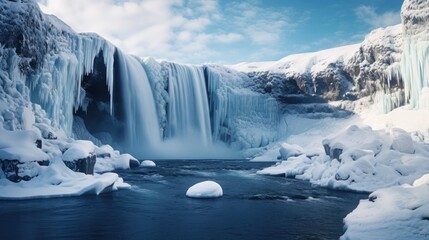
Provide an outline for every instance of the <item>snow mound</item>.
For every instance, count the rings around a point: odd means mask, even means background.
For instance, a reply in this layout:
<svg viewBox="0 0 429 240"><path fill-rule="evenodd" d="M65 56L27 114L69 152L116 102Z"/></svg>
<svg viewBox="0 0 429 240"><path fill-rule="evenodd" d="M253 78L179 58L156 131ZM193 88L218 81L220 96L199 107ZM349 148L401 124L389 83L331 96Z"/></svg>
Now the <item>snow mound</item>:
<svg viewBox="0 0 429 240"><path fill-rule="evenodd" d="M18 183L13 183L6 179L0 179L0 199L13 200L54 197L77 196L87 194L100 194L104 192L113 191L123 188L128 188L131 186L125 183L116 173L95 174L94 176L76 172L69 169L59 157L51 160L50 166L40 166L39 175L30 181L22 181Z"/></svg>
<svg viewBox="0 0 429 240"><path fill-rule="evenodd" d="M303 148L298 145L294 144L283 143L281 146L280 151L281 159L285 160L289 158L290 157L295 157L304 154L304 152Z"/></svg>
<svg viewBox="0 0 429 240"><path fill-rule="evenodd" d="M95 146L92 141L82 140L78 140L71 143L66 146L67 150L63 153L62 159L65 161L71 161L85 158L89 156L95 152Z"/></svg>
<svg viewBox="0 0 429 240"><path fill-rule="evenodd" d="M301 74L306 73L316 73L325 70L330 64L338 62L347 63L359 49L360 44L354 44L356 45L351 45L314 52L290 55L278 61L261 62L253 63L242 63L231 66L235 70L248 73L249 72L262 72L285 73L297 73Z"/></svg>
<svg viewBox="0 0 429 240"><path fill-rule="evenodd" d="M155 162L154 162L150 160L146 160L142 161L142 162L140 166L145 167L156 167L156 166Z"/></svg>
<svg viewBox="0 0 429 240"><path fill-rule="evenodd" d="M370 195L368 200L361 200L357 208L345 218L346 233L340 239L385 239L387 235L389 239L428 239L429 233L429 173L416 180L411 186L407 184L378 190Z"/></svg>
<svg viewBox="0 0 429 240"><path fill-rule="evenodd" d="M94 168L94 171L99 173L102 172L106 172L115 170L120 169L128 169L132 167L136 167L141 166L139 162L136 158L129 154L120 154L120 152L115 150L109 145L102 145L104 146L94 148L97 158Z"/></svg>
<svg viewBox="0 0 429 240"><path fill-rule="evenodd" d="M429 156L429 148L423 142L413 142L411 138L410 134L401 129L393 129L390 133L382 130L376 131L367 126L360 127L353 125L344 131L332 137L326 139L322 141L327 154L321 154L308 157L304 154L297 157L290 157L287 161L283 161L273 166L264 169L257 172L258 174L271 175L282 175L299 179L307 180L315 184L336 189L352 190L366 192L370 192L381 188L404 184L410 184L421 176L429 171L429 165L427 164Z"/></svg>
<svg viewBox="0 0 429 240"><path fill-rule="evenodd" d="M196 184L189 188L186 193L186 196L192 198L217 198L223 196L223 191L220 185L217 183L213 181L205 181Z"/></svg>

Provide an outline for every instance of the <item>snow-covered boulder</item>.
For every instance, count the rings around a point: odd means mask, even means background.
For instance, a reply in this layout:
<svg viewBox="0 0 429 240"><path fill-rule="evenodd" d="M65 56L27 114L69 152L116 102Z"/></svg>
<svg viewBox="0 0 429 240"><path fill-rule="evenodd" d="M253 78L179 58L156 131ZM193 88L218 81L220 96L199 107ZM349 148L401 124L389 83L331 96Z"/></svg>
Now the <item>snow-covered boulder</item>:
<svg viewBox="0 0 429 240"><path fill-rule="evenodd" d="M331 156L323 154L308 156L304 154L297 157L290 157L287 161L283 161L275 165L261 170L256 173L260 174L271 175L278 175L300 179L307 180L315 184L337 189L342 189L369 192L386 187L403 184L410 184L417 179L423 174L429 172L428 160L429 156L427 145L421 142L412 142L408 133L399 129L394 129L390 132L383 130L375 131L368 127L351 126L333 137L324 140L325 147L342 150L333 158L333 151L327 151Z"/></svg>
<svg viewBox="0 0 429 240"><path fill-rule="evenodd" d="M71 169L76 172L81 172L87 174L94 174L94 166L96 162L95 145L90 141L82 140L78 140L71 143L66 146L67 149L62 156L62 158L67 167Z"/></svg>
<svg viewBox="0 0 429 240"><path fill-rule="evenodd" d="M391 141L386 134L378 134L374 131L368 126L359 127L355 125L352 125L345 131L331 138L324 139L322 142L326 155L330 156L332 159L336 159L341 160L341 154L346 151L352 151L358 149L364 150L371 151L376 155L381 151L383 147L390 146Z"/></svg>
<svg viewBox="0 0 429 240"><path fill-rule="evenodd" d="M7 131L0 129L0 168L4 176L11 181L18 182L22 180L27 181L35 177L39 174L39 165L49 165L49 156L37 146L41 146L41 141L35 132L29 131Z"/></svg>
<svg viewBox="0 0 429 240"><path fill-rule="evenodd" d="M49 166L40 166L39 172L39 176L29 181L22 181L18 183L13 183L5 179L0 179L0 199L12 200L19 199L28 199L54 197L77 196L85 194L95 194L97 195L102 193L131 187L127 184L116 174L111 173L88 175L70 170L64 163L60 157L56 158L52 159Z"/></svg>
<svg viewBox="0 0 429 240"><path fill-rule="evenodd" d="M213 181L205 181L196 184L192 186L187 190L186 195L187 197L194 198L217 198L223 196L223 191L221 186L217 183Z"/></svg>
<svg viewBox="0 0 429 240"><path fill-rule="evenodd" d="M281 159L284 160L288 159L290 157L296 157L300 155L304 154L304 150L298 145L294 144L282 143L279 151L281 156Z"/></svg>
<svg viewBox="0 0 429 240"><path fill-rule="evenodd" d="M392 129L390 133L392 138L392 143L391 148L400 152L405 153L413 154L415 151L413 141L410 134L403 130L401 129L396 128Z"/></svg>
<svg viewBox="0 0 429 240"><path fill-rule="evenodd" d="M344 219L346 231L341 239L409 239L428 239L429 233L429 173L416 180L411 186L407 184L378 190L371 194L367 200L361 200L357 208Z"/></svg>
<svg viewBox="0 0 429 240"><path fill-rule="evenodd" d="M146 160L142 161L142 162L140 166L145 167L156 167L156 166L155 162L154 162L150 160Z"/></svg>
<svg viewBox="0 0 429 240"><path fill-rule="evenodd" d="M100 147L96 147L95 150L97 156L97 160L95 164L95 172L104 172L122 169L136 168L140 166L140 162L136 158L129 154L120 154L120 152L115 150L109 145L104 145Z"/></svg>

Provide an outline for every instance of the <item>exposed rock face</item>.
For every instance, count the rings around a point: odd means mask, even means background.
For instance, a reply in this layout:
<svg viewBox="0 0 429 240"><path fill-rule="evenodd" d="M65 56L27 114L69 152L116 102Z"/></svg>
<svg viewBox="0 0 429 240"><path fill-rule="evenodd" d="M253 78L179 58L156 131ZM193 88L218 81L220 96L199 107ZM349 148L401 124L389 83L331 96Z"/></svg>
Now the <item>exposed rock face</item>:
<svg viewBox="0 0 429 240"><path fill-rule="evenodd" d="M63 153L62 158L63 161L67 167L76 172L81 172L87 174L94 174L94 168L96 161L96 157L95 146L92 142L85 140L78 140L70 143L66 146L67 150Z"/></svg>
<svg viewBox="0 0 429 240"><path fill-rule="evenodd" d="M94 173L94 168L96 161L96 157L95 153L93 153L88 156L89 157L74 160L70 161L64 161L65 165L75 172L80 172L93 175Z"/></svg>
<svg viewBox="0 0 429 240"><path fill-rule="evenodd" d="M379 90L385 90L386 92L395 91L402 88L399 64L401 59L402 49L402 25L397 25L390 27L377 29L368 34L362 44L341 47L317 52L292 55L275 62L249 63L243 63L232 66L235 70L246 72L251 80L248 85L252 90L268 94L283 102L292 103L284 100L290 94L300 94L315 97L326 100L352 100L371 95Z"/></svg>
<svg viewBox="0 0 429 240"><path fill-rule="evenodd" d="M36 161L26 162L21 162L17 160L6 160L0 159L0 167L5 177L11 181L16 182L20 182L21 180L28 181L37 176L38 176L40 164ZM49 161L45 160L47 161L42 161L42 163L49 164Z"/></svg>
<svg viewBox="0 0 429 240"><path fill-rule="evenodd" d="M426 40L429 40L429 30L428 26L429 22L429 4L427 0L405 0L402 6L401 13L403 28L403 32L405 36L414 36L419 35Z"/></svg>

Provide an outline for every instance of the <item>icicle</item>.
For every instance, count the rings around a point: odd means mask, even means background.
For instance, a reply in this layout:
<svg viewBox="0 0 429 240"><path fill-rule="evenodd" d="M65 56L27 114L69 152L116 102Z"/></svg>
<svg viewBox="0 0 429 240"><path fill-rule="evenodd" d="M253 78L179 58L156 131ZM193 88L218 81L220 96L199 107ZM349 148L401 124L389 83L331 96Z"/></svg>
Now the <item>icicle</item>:
<svg viewBox="0 0 429 240"><path fill-rule="evenodd" d="M410 37L405 37L403 47L404 45L403 55L401 63L401 70L403 78L406 99L409 99L410 105L415 108L419 109L423 109L429 107L429 95L428 97L429 92L425 90L429 85L429 41L419 41L414 39Z"/></svg>

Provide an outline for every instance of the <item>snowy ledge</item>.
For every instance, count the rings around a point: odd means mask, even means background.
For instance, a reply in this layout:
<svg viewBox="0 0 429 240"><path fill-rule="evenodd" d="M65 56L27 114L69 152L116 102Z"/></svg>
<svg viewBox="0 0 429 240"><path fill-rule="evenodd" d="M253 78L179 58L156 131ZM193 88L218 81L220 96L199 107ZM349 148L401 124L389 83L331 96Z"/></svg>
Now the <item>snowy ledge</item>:
<svg viewBox="0 0 429 240"><path fill-rule="evenodd" d="M76 172L69 169L60 158L56 158L51 161L50 166L40 166L39 175L30 181L22 181L18 183L14 183L6 179L0 179L0 199L5 200L19 200L39 198L74 196L78 196L86 194L94 194L98 195L105 192L114 191L119 189L130 188L129 184L123 182L123 179L114 173L94 174L94 176Z"/></svg>
<svg viewBox="0 0 429 240"><path fill-rule="evenodd" d="M340 239L386 239L386 237L390 239L429 239L429 174L427 174L416 180L412 185L406 184L378 190L371 194L368 200L361 200L357 208L344 219L346 232Z"/></svg>

